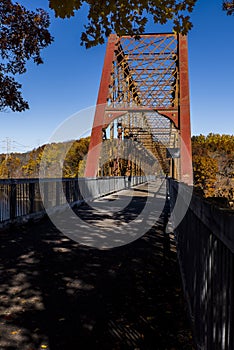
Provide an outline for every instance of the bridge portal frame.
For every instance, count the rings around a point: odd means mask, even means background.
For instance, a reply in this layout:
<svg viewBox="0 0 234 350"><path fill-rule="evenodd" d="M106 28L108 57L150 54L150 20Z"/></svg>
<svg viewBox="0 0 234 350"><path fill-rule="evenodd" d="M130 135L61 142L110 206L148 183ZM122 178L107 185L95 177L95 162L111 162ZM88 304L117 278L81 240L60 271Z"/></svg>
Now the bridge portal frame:
<svg viewBox="0 0 234 350"><path fill-rule="evenodd" d="M190 114L189 80L188 67L188 48L187 37L180 34L164 33L158 34L144 34L140 37L146 37L152 40L161 37L174 36L177 40L177 65L178 73L176 76L177 92L178 96L177 101L173 106L167 107L163 107L143 106L139 105L131 107L130 106L117 108L108 106L108 100L113 64L116 59L116 46L120 38L132 38L127 36L119 37L115 34L111 34L108 40L100 84L97 100L96 108L91 135L89 150L86 163L85 177L96 177L98 172L100 154L103 137L103 129L107 127L113 120L123 115L128 111L148 111L156 112L169 119L175 126L178 129L181 141L180 150L180 176L179 180L188 184L192 184L193 178L192 174L191 147L191 137ZM108 119L106 113L109 112Z"/></svg>

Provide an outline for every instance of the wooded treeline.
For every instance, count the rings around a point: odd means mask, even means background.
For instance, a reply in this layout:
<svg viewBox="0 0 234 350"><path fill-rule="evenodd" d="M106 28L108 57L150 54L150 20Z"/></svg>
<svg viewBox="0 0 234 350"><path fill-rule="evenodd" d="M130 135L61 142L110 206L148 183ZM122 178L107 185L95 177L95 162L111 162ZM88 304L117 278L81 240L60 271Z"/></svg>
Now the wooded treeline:
<svg viewBox="0 0 234 350"><path fill-rule="evenodd" d="M206 136L202 135L192 137L193 168L194 176L194 182L195 188L199 190L206 197L222 197L227 198L228 202L230 203L234 201L234 135L223 135L210 133Z"/></svg>
<svg viewBox="0 0 234 350"><path fill-rule="evenodd" d="M195 189L205 197L221 197L226 198L229 203L234 202L234 136L228 135L210 134L206 136L202 135L192 137L192 151L193 161L194 181ZM49 145L45 145L26 153L13 153L9 155L0 154L0 178L38 178L41 161L43 154L43 167L49 169L49 177L57 177L58 163L62 168L63 177L71 177L84 176L85 160L85 156L88 151L90 136L76 141L71 141L68 143L53 143ZM64 158L64 148L70 149Z"/></svg>
<svg viewBox="0 0 234 350"><path fill-rule="evenodd" d="M0 156L0 179L11 178L36 178L39 176L41 160L43 156L43 169L49 168L49 173L46 177L58 177L58 164L60 164L62 168L63 177L69 178L70 177L84 176L85 160L86 153L87 155L90 137L86 137L79 140L57 143L53 143L48 145L44 145L26 153L13 153L8 155L2 154ZM64 150L69 149L65 157L64 156Z"/></svg>

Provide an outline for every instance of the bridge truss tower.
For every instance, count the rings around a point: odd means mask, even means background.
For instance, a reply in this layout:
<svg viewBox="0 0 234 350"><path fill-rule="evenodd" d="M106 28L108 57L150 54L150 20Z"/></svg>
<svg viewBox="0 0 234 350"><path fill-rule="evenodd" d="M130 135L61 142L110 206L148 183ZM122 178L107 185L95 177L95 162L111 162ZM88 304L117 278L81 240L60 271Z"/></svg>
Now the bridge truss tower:
<svg viewBox="0 0 234 350"><path fill-rule="evenodd" d="M85 172L86 177L125 175L159 174L164 173L187 183L192 184L191 145L190 116L187 37L177 34L167 33L165 34L144 34L138 40L128 36L119 37L113 34L109 37L98 96Z"/></svg>

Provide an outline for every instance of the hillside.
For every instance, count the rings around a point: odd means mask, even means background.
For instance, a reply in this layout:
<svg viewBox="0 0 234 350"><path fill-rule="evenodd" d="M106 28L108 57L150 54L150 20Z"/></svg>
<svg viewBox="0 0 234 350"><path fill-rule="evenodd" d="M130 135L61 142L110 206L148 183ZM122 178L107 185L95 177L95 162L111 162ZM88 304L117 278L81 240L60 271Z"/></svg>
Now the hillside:
<svg viewBox="0 0 234 350"><path fill-rule="evenodd" d="M219 199L219 203L224 203L233 205L234 199L234 135L222 135L210 133L208 136L201 135L192 137L192 152L193 160L194 182L196 191L207 198L211 197L216 199L222 197L227 199L226 202ZM90 136L82 139L65 143L53 143L48 145L44 145L27 153L13 153L7 156L4 154L0 154L0 178L37 178L39 175L40 164L43 154L44 168L50 169L45 174L46 177L58 177L58 166L62 167L64 177L75 177L84 175L85 161L85 156L88 151ZM67 147L69 150L64 158L64 151Z"/></svg>
<svg viewBox="0 0 234 350"><path fill-rule="evenodd" d="M43 155L44 168L48 167L49 171L46 175L46 177L57 177L58 166L62 161L63 177L69 177L84 176L84 165L85 161L84 158L88 151L90 136L79 140L57 143L53 143L48 145L44 145L26 153L13 153L7 156L4 154L0 155L0 179L11 178L37 178L39 174L41 160ZM69 149L67 153L64 158L64 150Z"/></svg>

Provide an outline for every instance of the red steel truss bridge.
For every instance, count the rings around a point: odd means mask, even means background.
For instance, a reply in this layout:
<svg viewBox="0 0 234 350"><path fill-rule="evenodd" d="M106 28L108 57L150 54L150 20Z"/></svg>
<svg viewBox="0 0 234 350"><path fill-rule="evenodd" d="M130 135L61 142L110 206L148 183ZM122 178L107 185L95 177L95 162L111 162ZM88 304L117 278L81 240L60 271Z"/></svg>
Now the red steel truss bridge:
<svg viewBox="0 0 234 350"><path fill-rule="evenodd" d="M177 349L234 350L234 211L228 208L220 208L193 192L192 182L187 40L185 36L173 34L147 34L136 40L128 36L120 37L111 34L108 42L92 131L90 146L86 164L86 177L64 178L40 177L36 179L0 179L0 320L1 326L0 349L108 349ZM183 302L182 287L185 293L191 324L186 317ZM167 181L161 178L160 174L169 174ZM165 230L172 223L173 234ZM193 329L194 345L191 339L190 323Z"/></svg>
<svg viewBox="0 0 234 350"><path fill-rule="evenodd" d="M186 36L169 33L164 34L146 34L137 39L127 36L118 37L114 34L110 35L107 46L91 137L90 146L86 166L86 177L155 174L167 174L186 183L192 183L191 150L190 113L188 67L188 52Z"/></svg>

